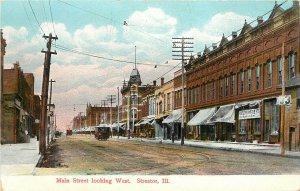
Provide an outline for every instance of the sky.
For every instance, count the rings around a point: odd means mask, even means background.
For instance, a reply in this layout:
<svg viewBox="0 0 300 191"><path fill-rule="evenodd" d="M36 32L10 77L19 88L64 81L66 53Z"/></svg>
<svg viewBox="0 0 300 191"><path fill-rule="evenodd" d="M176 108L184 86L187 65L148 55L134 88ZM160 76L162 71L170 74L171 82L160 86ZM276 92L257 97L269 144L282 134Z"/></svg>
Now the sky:
<svg viewBox="0 0 300 191"><path fill-rule="evenodd" d="M136 46L136 57L137 67L141 75L143 85L152 84L154 79L159 81L162 76L167 81L173 78L175 71L179 69L177 61L172 60L172 37L188 37L193 38L193 55L203 51L205 46L211 47L212 43L218 43L221 39L223 34L230 39L231 31L239 31L246 21L255 27L257 16L263 16L264 20L268 20L269 13L275 5L275 1L211 1L189 0L184 1L176 0L87 0L0 0L0 24L7 42L6 53L4 60L4 68L12 68L14 62L19 61L21 67L25 73L33 73L35 77L35 95L41 95L44 55L41 50L46 50L46 41L42 35L51 33L59 39L53 42L52 51L56 51L58 55L52 55L51 63L50 78L56 81L53 85L52 100L56 107L57 123L57 128L63 130L71 127L72 118L80 112L85 112L86 104L99 105L109 94L117 95L117 88L122 86L123 80L128 80L134 65ZM282 5L285 10L292 5L292 1L288 1ZM278 5L284 1L277 1Z"/></svg>

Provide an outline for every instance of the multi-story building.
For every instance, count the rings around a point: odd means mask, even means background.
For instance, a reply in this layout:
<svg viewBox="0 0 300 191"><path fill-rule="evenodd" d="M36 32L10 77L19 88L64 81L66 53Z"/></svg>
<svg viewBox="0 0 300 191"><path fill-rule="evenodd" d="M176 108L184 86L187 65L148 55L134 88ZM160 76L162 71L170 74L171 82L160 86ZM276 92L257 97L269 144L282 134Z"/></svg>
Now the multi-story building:
<svg viewBox="0 0 300 191"><path fill-rule="evenodd" d="M277 142L284 140L285 146L292 150L300 150L300 142L299 120L300 94L300 62L299 64L300 33L299 26L300 22L299 11L299 2L294 1L293 6L285 10L276 4L268 17L264 22L263 17L258 17L256 26L252 26L245 21L245 23L239 34L233 32L230 39L223 36L219 44L214 44L212 50L206 47L202 53L198 53L198 57L191 60L186 68L187 72L186 76L187 96L187 114L188 120L191 120L195 114L209 108L212 113L204 112L207 116L199 116L196 124L198 123L196 130L201 139L211 139L245 141L250 142L254 141L263 142ZM280 106L276 104L277 97L284 93L291 96L292 104L288 106Z"/></svg>
<svg viewBox="0 0 300 191"><path fill-rule="evenodd" d="M94 105L96 106L92 106L91 104L88 104L86 110L86 118L87 122L86 122L88 127L92 126L96 126L100 124L110 124L110 116L112 116L112 123L116 123L117 121L117 107L111 107L101 106L101 107Z"/></svg>
<svg viewBox="0 0 300 191"><path fill-rule="evenodd" d="M171 115L174 109L174 81L173 79L168 81L169 82L164 82L164 78L161 78L161 86L155 91L156 111L156 121L163 129L163 136L162 136L164 139L171 138L171 131L174 131L174 121L170 121L170 123L163 123L163 120L169 116L170 115Z"/></svg>
<svg viewBox="0 0 300 191"><path fill-rule="evenodd" d="M1 143L17 143L29 141L29 135L33 135L33 125L35 120L34 115L34 79L33 74L24 74L20 67L17 61L12 69L5 69L3 73L3 102L3 126L1 126Z"/></svg>
<svg viewBox="0 0 300 191"><path fill-rule="evenodd" d="M181 139L182 132L184 132L182 129L182 116L184 116L184 122L186 121L184 112L182 112L182 90L184 93L184 108L186 105L186 80L182 80L182 72L183 71L179 70L174 73L174 79L169 82L171 83L167 85L168 90L164 91L163 98L166 105L166 110L168 111L168 115L162 122L164 125L166 135L165 138L169 138L172 134L173 135L175 139ZM172 102L169 101L172 100Z"/></svg>
<svg viewBox="0 0 300 191"><path fill-rule="evenodd" d="M128 83L123 82L123 86L121 90L122 98L122 109L121 107L122 115L122 122L126 125L126 129L127 135L140 136L138 135L140 132L140 128L136 128L139 126L139 122L145 114L145 110L143 115L143 112L142 114L143 100L143 96L145 96L145 92L149 92L156 87L152 85L142 85L141 77L138 70L135 66L130 75L130 77Z"/></svg>

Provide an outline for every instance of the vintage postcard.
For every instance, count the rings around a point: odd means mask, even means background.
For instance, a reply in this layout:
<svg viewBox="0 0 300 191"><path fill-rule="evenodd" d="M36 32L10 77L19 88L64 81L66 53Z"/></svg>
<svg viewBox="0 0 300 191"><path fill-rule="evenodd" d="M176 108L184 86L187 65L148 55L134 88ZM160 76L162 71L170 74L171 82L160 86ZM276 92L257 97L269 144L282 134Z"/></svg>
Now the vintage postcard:
<svg viewBox="0 0 300 191"><path fill-rule="evenodd" d="M192 190L274 190L300 190L300 29L300 1L243 1L161 0L0 0L1 58L1 191L38 191L42 190L57 191L75 190L82 191L113 191L120 190L141 191Z"/></svg>

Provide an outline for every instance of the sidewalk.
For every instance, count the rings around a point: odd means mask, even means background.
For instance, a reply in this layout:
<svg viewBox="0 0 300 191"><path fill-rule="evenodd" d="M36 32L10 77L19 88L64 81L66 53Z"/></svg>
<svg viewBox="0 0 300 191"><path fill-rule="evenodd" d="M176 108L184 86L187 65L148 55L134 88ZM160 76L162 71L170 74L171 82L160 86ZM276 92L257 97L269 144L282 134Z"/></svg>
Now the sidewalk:
<svg viewBox="0 0 300 191"><path fill-rule="evenodd" d="M9 144L5 144L1 145L1 176L22 175L35 175L35 167L39 160L41 156L39 153L39 142L35 139L37 138L31 138L29 143Z"/></svg>
<svg viewBox="0 0 300 191"><path fill-rule="evenodd" d="M268 155L281 156L281 151L280 144L255 143L235 142L225 142L207 141L189 140L185 140L184 143L185 146L187 146L205 148L216 149L232 151L246 152L264 154ZM181 145L181 141L179 140L175 140L173 144L171 140L154 139L138 138L132 138L128 139L127 137L119 137L119 139L131 141L136 141L149 142L157 144L170 144ZM300 152L298 152L286 151L284 157L300 158ZM118 140L118 136L114 136L113 139Z"/></svg>

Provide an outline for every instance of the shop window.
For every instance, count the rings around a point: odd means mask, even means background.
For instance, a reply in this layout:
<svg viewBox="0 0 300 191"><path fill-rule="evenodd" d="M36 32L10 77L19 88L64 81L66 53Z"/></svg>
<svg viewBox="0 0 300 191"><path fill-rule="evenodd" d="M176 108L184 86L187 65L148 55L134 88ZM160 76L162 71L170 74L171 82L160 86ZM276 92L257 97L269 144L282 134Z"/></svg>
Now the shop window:
<svg viewBox="0 0 300 191"><path fill-rule="evenodd" d="M280 85L282 84L282 64L283 60L282 57L278 57L277 60L277 84Z"/></svg>
<svg viewBox="0 0 300 191"><path fill-rule="evenodd" d="M279 107L280 106L276 105L276 100L275 100L271 102L271 118L272 116L271 121L271 134L276 135L278 134L279 126L280 125L279 122Z"/></svg>
<svg viewBox="0 0 300 191"><path fill-rule="evenodd" d="M260 86L260 65L256 65L255 69L256 81L256 90L259 90Z"/></svg>
<svg viewBox="0 0 300 191"><path fill-rule="evenodd" d="M255 133L258 134L260 133L260 119L255 119Z"/></svg>
<svg viewBox="0 0 300 191"><path fill-rule="evenodd" d="M240 120L240 129L239 133L241 134L245 134L246 133L245 126L245 120Z"/></svg>
<svg viewBox="0 0 300 191"><path fill-rule="evenodd" d="M272 85L272 63L270 59L267 64L267 81L268 79L267 83L268 87L271 87Z"/></svg>
<svg viewBox="0 0 300 191"><path fill-rule="evenodd" d="M288 56L288 60L289 72L289 79L294 78L295 76L295 55L292 51Z"/></svg>

